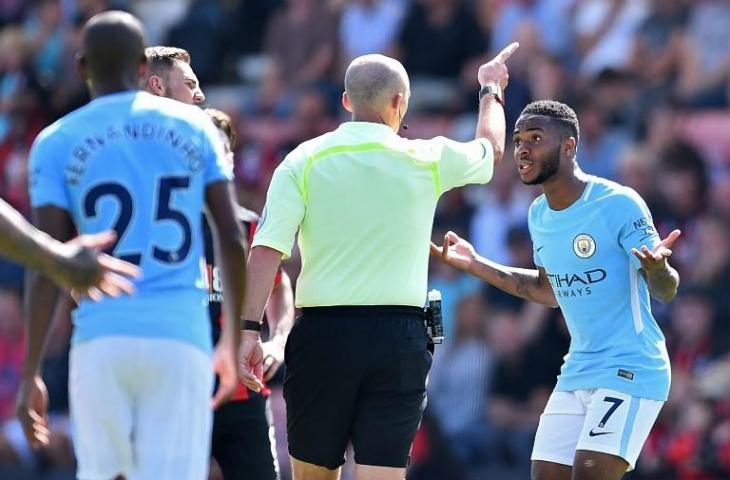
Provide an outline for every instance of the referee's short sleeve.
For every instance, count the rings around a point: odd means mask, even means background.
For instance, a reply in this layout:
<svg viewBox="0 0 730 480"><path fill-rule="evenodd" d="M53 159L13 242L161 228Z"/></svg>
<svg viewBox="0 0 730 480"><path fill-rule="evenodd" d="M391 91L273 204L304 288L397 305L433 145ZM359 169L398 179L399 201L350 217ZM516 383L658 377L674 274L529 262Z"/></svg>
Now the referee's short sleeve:
<svg viewBox="0 0 730 480"><path fill-rule="evenodd" d="M267 194L266 203L254 235L252 246L266 246L282 253L284 259L290 257L296 233L303 218L305 210L305 205L295 169L286 158L277 168L274 173Z"/></svg>
<svg viewBox="0 0 730 480"><path fill-rule="evenodd" d="M437 143L440 148L439 169L441 193L445 192L453 188L469 184L485 184L491 180L493 173L494 160L492 147L489 141L485 139L477 139L470 142L458 142L442 137L438 137L431 140Z"/></svg>

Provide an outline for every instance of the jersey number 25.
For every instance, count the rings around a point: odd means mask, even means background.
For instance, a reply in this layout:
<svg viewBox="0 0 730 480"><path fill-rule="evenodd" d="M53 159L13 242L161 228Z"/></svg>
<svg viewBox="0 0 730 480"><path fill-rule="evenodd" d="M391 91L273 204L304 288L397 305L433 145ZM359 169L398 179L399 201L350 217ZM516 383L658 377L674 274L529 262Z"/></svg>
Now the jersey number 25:
<svg viewBox="0 0 730 480"><path fill-rule="evenodd" d="M183 235L180 245L176 250L168 250L152 245L152 257L163 263L172 264L183 262L186 258L190 251L192 242L192 230L190 222L183 212L174 208L170 205L171 195L174 190L189 188L190 178L186 176L172 176L160 178L157 190L159 192L156 200L155 213L155 221L171 221L178 225ZM117 242L109 249L109 253L123 260L139 265L142 258L143 252L132 252L120 253L115 250L123 238L131 222L134 204L132 195L126 187L119 183L113 182L106 182L97 185L90 189L84 198L83 212L86 217L92 218L97 216L97 204L102 197L109 196L115 198L119 204L119 213L113 227L117 234Z"/></svg>

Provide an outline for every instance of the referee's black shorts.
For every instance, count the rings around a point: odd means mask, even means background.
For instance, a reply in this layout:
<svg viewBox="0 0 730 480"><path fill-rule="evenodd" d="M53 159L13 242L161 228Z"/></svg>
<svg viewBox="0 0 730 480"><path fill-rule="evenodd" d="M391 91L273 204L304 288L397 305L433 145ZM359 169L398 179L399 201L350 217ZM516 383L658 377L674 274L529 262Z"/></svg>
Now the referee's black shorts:
<svg viewBox="0 0 730 480"><path fill-rule="evenodd" d="M289 453L298 460L332 469L342 466L348 441L352 442L357 464L391 467L403 467L407 465L411 445L425 406L425 384L431 361L421 308L402 306L306 307L292 329L286 345L284 391L287 409L287 424Z"/></svg>

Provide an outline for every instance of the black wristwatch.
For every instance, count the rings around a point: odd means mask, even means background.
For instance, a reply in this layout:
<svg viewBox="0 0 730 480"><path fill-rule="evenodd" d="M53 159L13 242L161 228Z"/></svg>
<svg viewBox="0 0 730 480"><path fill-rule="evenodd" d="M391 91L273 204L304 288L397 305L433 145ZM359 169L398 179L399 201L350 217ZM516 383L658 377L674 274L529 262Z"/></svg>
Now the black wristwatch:
<svg viewBox="0 0 730 480"><path fill-rule="evenodd" d="M498 102L504 107L504 97L502 88L496 84L488 84L481 87L479 93L479 100L481 101L485 95L493 95Z"/></svg>
<svg viewBox="0 0 730 480"><path fill-rule="evenodd" d="M243 323L243 330L246 331L256 331L260 332L262 328L262 322L260 322L249 320L244 320Z"/></svg>

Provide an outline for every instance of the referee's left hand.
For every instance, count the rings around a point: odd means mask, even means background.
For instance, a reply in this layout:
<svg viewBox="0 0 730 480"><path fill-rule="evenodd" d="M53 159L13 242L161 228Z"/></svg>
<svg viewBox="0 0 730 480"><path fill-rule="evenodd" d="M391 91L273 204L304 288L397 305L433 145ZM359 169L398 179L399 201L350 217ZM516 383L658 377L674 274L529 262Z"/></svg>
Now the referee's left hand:
<svg viewBox="0 0 730 480"><path fill-rule="evenodd" d="M264 357L262 345L258 332L248 331L243 331L242 336L239 356L240 362L239 377L241 382L248 388L256 392L260 392L263 387L263 363Z"/></svg>

